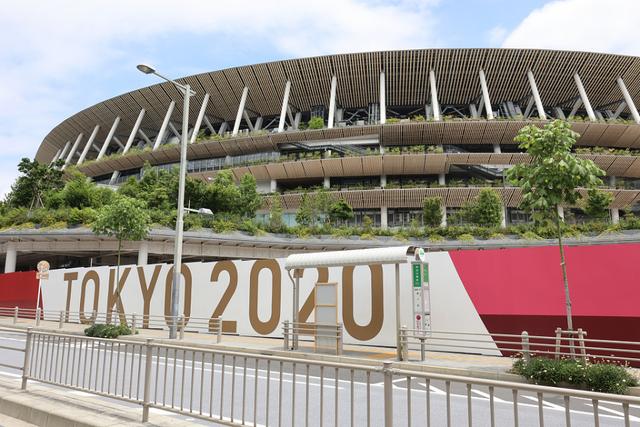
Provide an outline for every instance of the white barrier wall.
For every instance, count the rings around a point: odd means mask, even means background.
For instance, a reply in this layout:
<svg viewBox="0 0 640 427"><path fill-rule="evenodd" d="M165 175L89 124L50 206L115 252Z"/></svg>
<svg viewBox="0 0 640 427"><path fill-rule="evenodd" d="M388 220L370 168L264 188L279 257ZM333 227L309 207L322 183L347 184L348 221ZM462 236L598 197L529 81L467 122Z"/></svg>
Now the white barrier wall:
<svg viewBox="0 0 640 427"><path fill-rule="evenodd" d="M258 336L282 337L282 322L292 318L292 283L284 267L284 259L272 260L226 261L183 264L183 284L181 291L181 310L187 317L206 318L222 317L224 332ZM102 267L52 270L48 279L42 283L44 310L63 310L85 313L80 317L88 323L93 311L106 312L113 310L130 314L169 315L172 269L170 264L120 266L120 283L116 285L116 267ZM334 281L338 283L338 313L345 330L345 342L390 346L395 346L395 281L393 265L374 265L370 266L324 268L292 271L292 275L301 274L300 321L313 320L311 292L316 281ZM430 270L432 317L432 329L438 330L488 333L462 284L447 252L427 253ZM410 265L406 264L400 267L401 291L401 324L412 326L411 284ZM189 327L207 328L202 321Z"/></svg>

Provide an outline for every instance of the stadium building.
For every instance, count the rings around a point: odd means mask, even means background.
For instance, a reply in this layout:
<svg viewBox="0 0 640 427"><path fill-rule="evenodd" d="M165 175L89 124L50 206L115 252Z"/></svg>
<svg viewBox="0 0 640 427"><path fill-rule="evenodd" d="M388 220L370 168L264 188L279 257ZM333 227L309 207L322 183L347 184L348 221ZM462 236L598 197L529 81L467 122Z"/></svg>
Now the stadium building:
<svg viewBox="0 0 640 427"><path fill-rule="evenodd" d="M196 90L189 114L188 174L209 181L222 169L230 169L237 179L247 173L254 175L265 201L259 217L267 216L272 196L280 192L287 223L292 226L303 192L324 187L336 197L343 197L354 207L356 226L368 215L378 227L406 227L414 219L421 222L424 197L440 197L447 210L442 222L485 187L493 187L500 193L505 207L503 225L528 222L528 215L519 209L521 192L504 181L504 168L530 160L513 141L517 131L527 124L541 125L556 118L568 121L581 136L575 149L579 157L591 159L606 172L606 190L612 193L611 220L614 224L639 198L640 157L634 151L640 142L640 57L596 53L518 49L426 49L334 55L281 61L230 68L177 79ZM38 149L35 160L48 163L63 159L66 168L71 164L98 183L115 186L132 176L138 177L145 162L162 169L178 165L182 96L171 83L162 83L125 93L76 113L51 130ZM296 245L294 241L271 237L258 246L253 239L211 237L195 233L187 239L185 253L204 258L237 256L254 258L277 256L314 246L313 241ZM16 252L32 253L50 247L53 252L75 250L86 255L96 255L96 236L71 230L45 233L29 232L2 233L2 243L9 267L15 268ZM149 239L156 262L170 258L172 232L153 232ZM564 207L565 216L579 222L580 210ZM341 247L337 244L318 242L317 249ZM139 260L146 261L147 248L129 248L143 253ZM202 246L219 248L204 254ZM193 243L195 254L186 247Z"/></svg>

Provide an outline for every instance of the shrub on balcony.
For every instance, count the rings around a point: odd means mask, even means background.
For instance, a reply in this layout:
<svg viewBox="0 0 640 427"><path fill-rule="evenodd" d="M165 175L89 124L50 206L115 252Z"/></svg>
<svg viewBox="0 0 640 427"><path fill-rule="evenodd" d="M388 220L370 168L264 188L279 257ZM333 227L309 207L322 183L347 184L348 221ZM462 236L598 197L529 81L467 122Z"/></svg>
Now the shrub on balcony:
<svg viewBox="0 0 640 427"><path fill-rule="evenodd" d="M324 127L324 119L321 117L314 117L309 120L307 124L307 128L312 130L319 129L323 129Z"/></svg>

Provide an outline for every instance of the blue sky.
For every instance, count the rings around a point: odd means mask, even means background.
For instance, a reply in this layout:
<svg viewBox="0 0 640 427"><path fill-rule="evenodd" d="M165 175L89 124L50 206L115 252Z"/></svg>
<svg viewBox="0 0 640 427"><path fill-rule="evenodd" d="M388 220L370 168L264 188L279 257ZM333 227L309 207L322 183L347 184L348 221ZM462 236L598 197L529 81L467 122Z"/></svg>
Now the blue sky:
<svg viewBox="0 0 640 427"><path fill-rule="evenodd" d="M2 0L0 18L0 197L8 191L17 174L16 167L21 157L33 157L39 144L49 131L67 117L88 106L130 90L157 82L134 69L138 62L149 62L169 76L176 77L233 66L279 59L335 53L389 49L442 47L528 47L585 50L640 55L640 41L635 41L636 25L634 17L640 16L639 0L516 0L326 0L319 2L292 0L237 0L230 2L211 0L135 0L87 1L67 0Z"/></svg>

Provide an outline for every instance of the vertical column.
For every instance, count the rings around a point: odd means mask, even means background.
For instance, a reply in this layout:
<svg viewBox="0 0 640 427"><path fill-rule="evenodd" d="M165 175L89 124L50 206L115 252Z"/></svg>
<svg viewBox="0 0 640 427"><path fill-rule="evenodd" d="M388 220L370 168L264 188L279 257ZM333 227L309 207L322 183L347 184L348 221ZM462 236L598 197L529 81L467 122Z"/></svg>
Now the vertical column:
<svg viewBox="0 0 640 427"><path fill-rule="evenodd" d="M433 116L435 121L440 121L441 119L440 112L440 108L438 100L436 84L435 74L432 68L429 73L430 88L431 96L431 103L433 112Z"/></svg>
<svg viewBox="0 0 640 427"><path fill-rule="evenodd" d="M381 229L387 229L388 227L388 210L387 206L381 206L381 226L380 224Z"/></svg>
<svg viewBox="0 0 640 427"><path fill-rule="evenodd" d="M79 146L81 140L83 136L83 133L80 133L76 139L74 143L65 160L64 164L61 169L63 169L67 166L76 152Z"/></svg>
<svg viewBox="0 0 640 427"><path fill-rule="evenodd" d="M486 111L486 115L488 120L493 120L494 116L489 95L488 86L487 86L485 73L483 69L480 69L479 74L484 104Z"/></svg>
<svg viewBox="0 0 640 427"><path fill-rule="evenodd" d="M60 154L57 160L64 158L68 151L71 144L71 142L69 141L67 141Z"/></svg>
<svg viewBox="0 0 640 427"><path fill-rule="evenodd" d="M148 257L149 245L148 241L141 241L140 244L138 252L138 258L137 265L147 265L148 263Z"/></svg>
<svg viewBox="0 0 640 427"><path fill-rule="evenodd" d="M443 186L446 185L445 176L445 175L446 174L442 173L438 175L438 181L439 185Z"/></svg>
<svg viewBox="0 0 640 427"><path fill-rule="evenodd" d="M596 121L595 115L581 80L580 76L576 72L574 75L574 80L578 89L581 100L587 112L589 119L594 122Z"/></svg>
<svg viewBox="0 0 640 427"><path fill-rule="evenodd" d="M234 126L232 133L232 136L237 136L245 107L246 100L248 93L248 87L245 86L242 92L242 93L235 121Z"/></svg>
<svg viewBox="0 0 640 427"><path fill-rule="evenodd" d="M137 134L145 114L145 109L141 109L141 110L134 125L125 145L122 152L123 155L127 153L130 149ZM112 174L109 184L113 185L119 176L120 172L116 170Z"/></svg>
<svg viewBox="0 0 640 427"><path fill-rule="evenodd" d="M380 124L386 124L386 108L385 77L385 73L382 69L380 73L379 83L379 87L380 95L379 93L380 100L379 98L380 120Z"/></svg>
<svg viewBox="0 0 640 427"><path fill-rule="evenodd" d="M100 128L100 125L96 125L93 130L80 156L77 163L78 165L84 162L87 154L93 143L95 139Z"/></svg>
<svg viewBox="0 0 640 427"><path fill-rule="evenodd" d="M563 206L558 206L558 207L557 211L560 218L564 221L565 216L564 215L564 210Z"/></svg>
<svg viewBox="0 0 640 427"><path fill-rule="evenodd" d="M4 273L10 273L15 272L16 267L17 255L17 250L14 242L8 242L6 247L5 264L4 269Z"/></svg>
<svg viewBox="0 0 640 427"><path fill-rule="evenodd" d="M613 188L617 187L616 186L616 176L609 176L609 186Z"/></svg>
<svg viewBox="0 0 640 427"><path fill-rule="evenodd" d="M611 208L611 218L612 224L618 224L620 219L619 216L619 209L617 208Z"/></svg>
<svg viewBox="0 0 640 427"><path fill-rule="evenodd" d="M206 109L210 96L208 93L205 93L204 99L202 104L194 126L193 132L189 143L194 143L196 140L203 120L206 110Z"/></svg>
<svg viewBox="0 0 640 427"><path fill-rule="evenodd" d="M168 108L161 126L154 143L153 148L154 151L159 147L163 139L170 121L171 116L173 112L175 105L175 101L171 101Z"/></svg>
<svg viewBox="0 0 640 427"><path fill-rule="evenodd" d="M278 127L278 132L284 132L285 121L287 110L290 93L291 83L290 81L286 81L285 88L281 110Z"/></svg>
<svg viewBox="0 0 640 427"><path fill-rule="evenodd" d="M625 101L631 113L636 124L640 124L640 116L632 98L629 93L624 82L621 77L617 77L617 83L623 95Z"/></svg>
<svg viewBox="0 0 640 427"><path fill-rule="evenodd" d="M59 149L58 149L56 153L52 159L50 163L50 165L56 162L58 159L62 150L61 148Z"/></svg>
<svg viewBox="0 0 640 427"><path fill-rule="evenodd" d="M535 101L538 112L539 117L541 120L545 120L546 116L539 92L532 71L528 69L527 75L532 93Z"/></svg>
<svg viewBox="0 0 640 427"><path fill-rule="evenodd" d="M380 178L380 184L381 188L385 188L387 184L387 176L385 175L381 175Z"/></svg>
<svg viewBox="0 0 640 427"><path fill-rule="evenodd" d="M324 177L323 182L323 188L328 189L330 188L330 177Z"/></svg>
<svg viewBox="0 0 640 427"><path fill-rule="evenodd" d="M507 207L503 205L502 216L501 224L501 228L506 228L507 224L507 220L508 212Z"/></svg>
<svg viewBox="0 0 640 427"><path fill-rule="evenodd" d="M444 201L443 199L442 213L442 217L440 226L442 227L446 227L447 225L447 209L445 205L444 207Z"/></svg>
<svg viewBox="0 0 640 427"><path fill-rule="evenodd" d="M499 144L498 143L494 143L493 145L493 149L494 153L499 154L501 153L501 148Z"/></svg>
<svg viewBox="0 0 640 427"><path fill-rule="evenodd" d="M331 81L330 100L329 104L328 123L328 128L333 128L334 126L335 107L336 101L337 78L334 74Z"/></svg>
<svg viewBox="0 0 640 427"><path fill-rule="evenodd" d="M100 160L104 155L106 151L108 146L112 139L114 135L118 125L120 121L120 117L118 116L117 116L114 121L112 126L103 144L97 157L97 160Z"/></svg>
<svg viewBox="0 0 640 427"><path fill-rule="evenodd" d="M272 193L276 193L277 191L277 181L275 179L271 179L270 182L270 192Z"/></svg>

